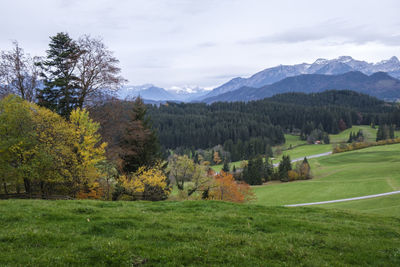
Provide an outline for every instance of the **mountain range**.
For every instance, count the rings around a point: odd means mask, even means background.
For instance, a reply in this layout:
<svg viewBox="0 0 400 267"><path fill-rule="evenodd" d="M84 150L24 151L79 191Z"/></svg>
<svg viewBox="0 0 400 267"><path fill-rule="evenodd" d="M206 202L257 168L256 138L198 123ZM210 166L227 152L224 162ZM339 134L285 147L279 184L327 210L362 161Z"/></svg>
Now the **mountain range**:
<svg viewBox="0 0 400 267"><path fill-rule="evenodd" d="M341 90L346 89L368 94L382 99L391 100L400 99L399 81L400 77L400 61L394 56L389 59L374 63L357 60L349 56L342 56L335 59L318 59L313 63L304 63L293 65L282 65L262 70L248 78L236 77L210 91L195 86L173 87L166 89L150 84L138 86L126 86L119 91L118 97L122 99L130 99L140 96L150 103L158 103L167 101L182 102L203 102L210 103L218 101L246 101L260 99L279 93L290 92L319 92L332 89Z"/></svg>
<svg viewBox="0 0 400 267"><path fill-rule="evenodd" d="M393 57L388 60L384 60L377 63L369 63L365 61L356 60L349 56L342 56L333 60L323 59L317 59L313 64L306 63L291 65L282 65L266 69L255 74L248 78L237 77L214 89L203 97L201 99L206 99L245 87L259 88L282 80L286 78L306 74L317 74L334 75L341 74L353 71L358 71L368 75L378 72L385 72L396 78L400 78L400 62L397 57Z"/></svg>
<svg viewBox="0 0 400 267"><path fill-rule="evenodd" d="M222 101L227 102L256 100L261 99L282 93L293 92L302 92L306 93L321 92L328 90L350 90L388 100L400 98L400 81L383 72L379 72L369 75L367 75L359 71L352 71L341 74L334 75L316 74L304 74L292 77L289 77L275 83L258 88L244 86L236 90L227 92L222 94L204 99L203 101L207 103Z"/></svg>
<svg viewBox="0 0 400 267"><path fill-rule="evenodd" d="M134 86L126 86L119 90L118 95L119 99L131 99L140 96L145 100L154 101L168 101L185 102L189 102L203 96L209 92L209 91L199 87L192 87L188 86L182 87L173 87L169 90L155 86L152 84L144 84L146 85Z"/></svg>

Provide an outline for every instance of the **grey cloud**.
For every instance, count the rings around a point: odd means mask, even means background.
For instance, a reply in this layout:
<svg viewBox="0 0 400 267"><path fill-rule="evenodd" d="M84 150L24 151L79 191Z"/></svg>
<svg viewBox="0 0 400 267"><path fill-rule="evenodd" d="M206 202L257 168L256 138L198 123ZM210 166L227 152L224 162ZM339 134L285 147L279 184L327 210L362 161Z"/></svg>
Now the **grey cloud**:
<svg viewBox="0 0 400 267"><path fill-rule="evenodd" d="M336 45L345 44L365 44L369 42L377 42L391 46L400 46L400 35L391 35L387 33L382 29L376 28L372 29L364 25L353 25L344 21L330 20L320 24L307 27L300 27L251 39L239 41L239 44L279 43L290 44L313 41L325 41L328 43Z"/></svg>

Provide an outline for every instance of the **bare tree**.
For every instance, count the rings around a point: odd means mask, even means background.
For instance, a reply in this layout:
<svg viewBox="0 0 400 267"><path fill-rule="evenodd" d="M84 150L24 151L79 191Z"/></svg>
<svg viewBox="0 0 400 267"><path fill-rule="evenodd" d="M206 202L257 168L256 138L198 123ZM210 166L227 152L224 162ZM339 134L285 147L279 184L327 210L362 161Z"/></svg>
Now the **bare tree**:
<svg viewBox="0 0 400 267"><path fill-rule="evenodd" d="M84 35L78 39L78 44L83 53L79 59L77 67L79 83L79 91L78 106L81 107L88 101L97 101L101 96L112 94L117 91L122 84L127 81L120 75L121 70L118 66L119 60L114 57L112 52L106 47L100 38L93 38L88 35Z"/></svg>
<svg viewBox="0 0 400 267"><path fill-rule="evenodd" d="M36 98L36 90L39 84L39 70L35 63L40 59L36 57L32 58L27 54L25 54L23 49L19 46L17 41L13 41L13 49L10 51L2 51L0 55L0 97L9 94L16 94L20 96L24 99L33 102Z"/></svg>

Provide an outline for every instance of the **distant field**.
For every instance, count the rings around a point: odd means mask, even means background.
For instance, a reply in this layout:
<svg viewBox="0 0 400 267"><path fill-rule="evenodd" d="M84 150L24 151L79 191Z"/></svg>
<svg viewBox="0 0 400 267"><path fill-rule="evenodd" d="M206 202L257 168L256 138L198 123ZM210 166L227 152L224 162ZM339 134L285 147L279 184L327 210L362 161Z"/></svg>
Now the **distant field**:
<svg viewBox="0 0 400 267"><path fill-rule="evenodd" d="M258 198L257 203L264 205L278 205L304 203L310 202L332 200L387 192L391 191L400 190L400 144L396 144L369 148L350 152L342 153L310 160L311 167L315 178L311 180L287 183L283 183L260 186L253 187ZM383 209L381 213L386 213ZM339 207L340 204L334 204Z"/></svg>
<svg viewBox="0 0 400 267"><path fill-rule="evenodd" d="M320 205L314 207L329 208L342 209L362 212L365 213L371 213L390 216L400 216L400 193L395 195L375 198L369 199L352 201Z"/></svg>
<svg viewBox="0 0 400 267"><path fill-rule="evenodd" d="M376 141L376 135L377 129L378 128L374 129L366 125L360 126L355 126L340 133L336 135L330 135L331 144L325 145L326 144L316 145L313 144L309 145L304 141L300 140L299 136L285 134L286 143L282 146L274 147L275 152L278 147L283 150L282 154L276 157L276 159L272 162L276 163L280 161L283 155L289 155L291 159L295 159L313 155L327 152L332 151L334 145L343 142L347 142L350 132L357 132L362 129L367 140L368 141ZM221 171L223 164L211 166L216 171ZM236 168L240 167L241 161L231 162L231 169L235 164ZM400 132L396 130L396 136L400 136ZM293 149L288 149L292 144Z"/></svg>
<svg viewBox="0 0 400 267"><path fill-rule="evenodd" d="M399 266L400 228L398 218L394 218L317 208L293 208L271 207L210 201L156 202L55 201L27 200L3 201L0 204L0 266L352 266Z"/></svg>
<svg viewBox="0 0 400 267"><path fill-rule="evenodd" d="M347 142L349 138L350 132L357 132L360 130L362 130L366 139L366 141L376 141L376 135L378 128L377 126L375 129L370 127L370 126L365 125L357 126L356 125L351 128L347 129L340 133L335 135L330 135L330 139L331 143L336 143Z"/></svg>

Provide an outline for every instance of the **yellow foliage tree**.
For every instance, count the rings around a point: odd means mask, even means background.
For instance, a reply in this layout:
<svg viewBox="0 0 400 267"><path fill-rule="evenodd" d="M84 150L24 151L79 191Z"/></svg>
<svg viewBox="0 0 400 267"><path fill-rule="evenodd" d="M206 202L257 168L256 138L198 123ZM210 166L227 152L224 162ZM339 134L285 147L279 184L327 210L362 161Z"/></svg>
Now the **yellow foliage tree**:
<svg viewBox="0 0 400 267"><path fill-rule="evenodd" d="M77 170L76 176L80 184L84 184L91 187L96 180L102 175L96 165L105 159L105 151L106 143L101 143L101 137L98 131L100 127L99 123L94 122L89 116L88 110L79 108L71 112L70 121L74 134L74 150L79 164Z"/></svg>
<svg viewBox="0 0 400 267"><path fill-rule="evenodd" d="M16 96L10 95L0 101L0 175L5 193L14 192L19 192L23 186L26 194L39 193L43 196L51 194L66 194L75 196L84 183L88 184L93 183L99 174L95 165L104 158L104 150L105 144L99 144L101 136L97 134L99 125L90 120L87 111L83 110L74 111L70 123L56 113L32 103L27 102Z"/></svg>
<svg viewBox="0 0 400 267"><path fill-rule="evenodd" d="M131 196L133 200L150 200L154 201L166 199L170 193L170 189L167 184L167 178L163 172L160 163L157 163L155 166L146 168L145 166L139 168L133 175L128 177L124 175L119 178L124 188L126 193Z"/></svg>
<svg viewBox="0 0 400 267"><path fill-rule="evenodd" d="M214 163L217 164L218 164L222 161L218 152L219 151L214 151L213 158Z"/></svg>

